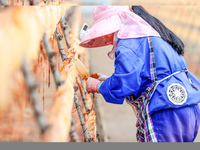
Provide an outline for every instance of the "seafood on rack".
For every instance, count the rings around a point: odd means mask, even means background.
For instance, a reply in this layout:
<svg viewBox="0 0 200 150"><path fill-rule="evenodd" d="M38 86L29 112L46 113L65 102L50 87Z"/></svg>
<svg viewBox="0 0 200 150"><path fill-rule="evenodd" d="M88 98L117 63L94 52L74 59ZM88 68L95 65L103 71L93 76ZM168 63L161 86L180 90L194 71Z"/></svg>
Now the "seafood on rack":
<svg viewBox="0 0 200 150"><path fill-rule="evenodd" d="M75 67L73 63L68 63L70 64L67 64L60 74L61 74L61 80L65 81L64 82L61 86L58 87L58 89L55 94L52 107L51 106L50 112L48 118L49 129L47 130L43 136L43 141L46 142L64 142L68 140L68 135L70 131L71 119L71 114L74 96L74 90L73 86L75 82L75 70L74 72ZM59 128L59 133L58 131Z"/></svg>
<svg viewBox="0 0 200 150"><path fill-rule="evenodd" d="M13 7L15 8L9 8L1 10L0 17L1 20L5 20L0 22L0 69L2 73L1 74L0 80L1 84L0 89L0 114L3 114L5 110L9 107L10 99L11 99L9 93L10 89L9 84L9 80L14 72L21 67L22 59L23 58L25 58L30 61L36 59L39 49L40 42L42 38L43 33L43 29L40 24L40 22L36 14L35 15L35 10L31 8ZM26 20L26 22L23 21Z"/></svg>
<svg viewBox="0 0 200 150"><path fill-rule="evenodd" d="M1 70L0 79L0 141L34 142L63 142L70 141L70 131L72 117L74 120L76 125L77 123L78 117L72 115L72 109L74 102L74 86L77 84L76 79L79 75L83 81L80 86L84 87L85 81L89 75L85 62L89 59L82 58L85 56L85 50L78 45L79 42L73 34L75 28L73 28L67 38L69 39L70 44L70 48L63 44L67 59L63 63L62 61L59 49L56 42L57 42L54 33L56 26L62 36L62 29L60 25L60 20L62 16L64 19L64 12L70 9L72 14L73 12L71 8L72 4L58 1L47 4L40 2L40 5L33 7L9 7L1 10L0 15L0 19L5 21L0 22L0 72ZM83 109L83 114L89 135L95 143L96 139L96 116L93 107L93 101L89 95L82 90L85 95L89 109L91 108L88 113ZM38 118L34 113L34 109L39 108L43 106L43 112L40 113L47 119L48 128L45 131L41 133L37 123ZM28 66L33 77L34 87L27 88L25 78L22 73L22 66L23 60L26 60ZM45 34L45 32L49 41L49 46L52 50L50 57L55 59L53 66L50 61L42 41ZM31 94L29 88L35 88L34 92L37 92L38 96L38 103L33 110L31 98ZM59 86L53 84L55 69L57 70L57 74L61 81ZM84 135L78 132L79 137ZM63 38L62 43L65 43ZM80 105L83 108L81 101ZM82 141L83 137L79 140ZM47 92L49 92L47 97Z"/></svg>

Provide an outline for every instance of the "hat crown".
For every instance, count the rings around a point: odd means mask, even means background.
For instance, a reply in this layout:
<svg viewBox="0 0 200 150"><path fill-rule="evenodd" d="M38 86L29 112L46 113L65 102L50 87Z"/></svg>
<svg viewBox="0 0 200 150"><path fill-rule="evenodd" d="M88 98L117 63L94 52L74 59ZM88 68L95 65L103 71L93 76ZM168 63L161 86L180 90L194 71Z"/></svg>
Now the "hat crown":
<svg viewBox="0 0 200 150"><path fill-rule="evenodd" d="M99 21L100 20L104 19L108 17L116 14L120 11L125 11L129 10L129 7L127 6L95 6L93 9L92 15L93 17L93 21L94 23Z"/></svg>

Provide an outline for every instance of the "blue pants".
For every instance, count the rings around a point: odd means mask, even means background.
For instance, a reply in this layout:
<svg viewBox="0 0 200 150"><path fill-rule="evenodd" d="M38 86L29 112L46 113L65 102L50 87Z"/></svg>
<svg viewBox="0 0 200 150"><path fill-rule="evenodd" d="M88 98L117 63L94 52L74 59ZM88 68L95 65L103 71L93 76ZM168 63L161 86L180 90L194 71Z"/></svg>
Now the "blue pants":
<svg viewBox="0 0 200 150"><path fill-rule="evenodd" d="M193 105L189 106L177 109L168 109L155 112L151 115L154 127L158 142L193 142L195 139L197 135L199 127L200 119L200 113L199 106L197 105Z"/></svg>

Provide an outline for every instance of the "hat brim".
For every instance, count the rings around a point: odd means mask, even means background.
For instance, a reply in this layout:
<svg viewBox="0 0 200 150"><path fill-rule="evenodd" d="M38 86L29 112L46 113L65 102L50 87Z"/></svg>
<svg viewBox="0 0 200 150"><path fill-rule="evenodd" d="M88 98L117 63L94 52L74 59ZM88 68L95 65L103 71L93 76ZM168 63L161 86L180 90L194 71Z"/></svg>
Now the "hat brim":
<svg viewBox="0 0 200 150"><path fill-rule="evenodd" d="M110 34L119 30L120 28L120 24L121 24L119 19L117 15L113 15L113 16L106 18L94 24L87 34L86 35L81 41L79 45L86 48L92 48L104 46L108 45L102 36Z"/></svg>

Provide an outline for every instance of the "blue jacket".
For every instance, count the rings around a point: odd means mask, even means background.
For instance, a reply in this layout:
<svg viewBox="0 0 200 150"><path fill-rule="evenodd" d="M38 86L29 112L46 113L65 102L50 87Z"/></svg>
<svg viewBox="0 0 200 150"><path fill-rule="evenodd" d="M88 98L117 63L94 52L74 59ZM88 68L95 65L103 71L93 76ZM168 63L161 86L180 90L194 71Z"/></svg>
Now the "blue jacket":
<svg viewBox="0 0 200 150"><path fill-rule="evenodd" d="M99 91L103 96L106 102L117 104L122 104L126 96L132 95L136 98L140 96L145 89L151 84L150 71L150 63L148 41L147 37L141 37L143 38L123 39L119 39L117 47L115 51L115 70L113 74L106 81L101 84ZM190 83L186 74L186 72L181 72L161 82L158 86L151 100L150 99L149 110L150 114L161 109L176 108L182 107L188 105L196 104L200 102L200 84L199 80L189 71L190 76L193 81L195 86L199 89L199 91L195 90ZM172 47L172 46L159 37L152 37L152 42L154 50L155 59L157 75L158 80L162 79L167 76L175 72L183 70L188 67L183 56L178 54ZM181 105L176 105L169 101L167 94L167 88L173 83L178 83L184 87L185 87L187 94L187 99L185 103Z"/></svg>

